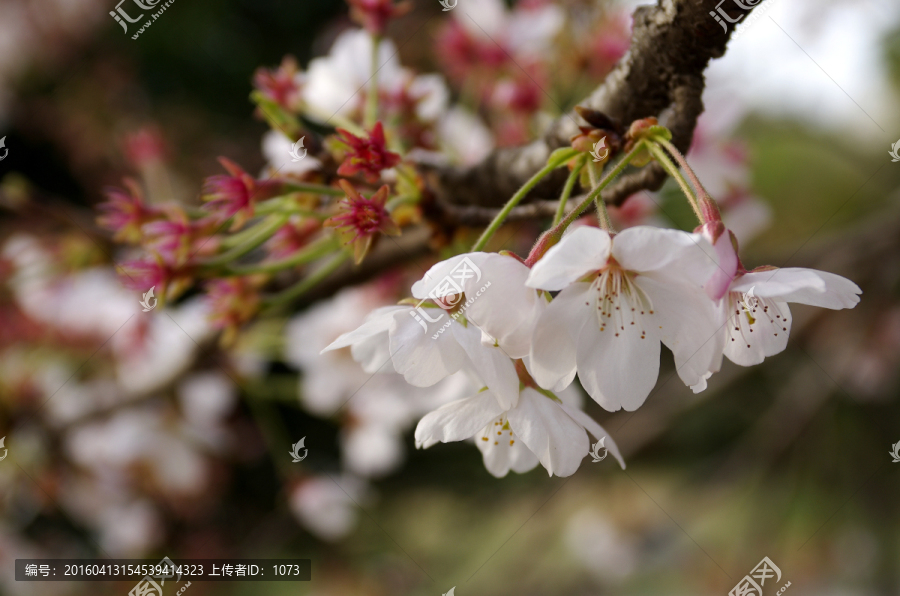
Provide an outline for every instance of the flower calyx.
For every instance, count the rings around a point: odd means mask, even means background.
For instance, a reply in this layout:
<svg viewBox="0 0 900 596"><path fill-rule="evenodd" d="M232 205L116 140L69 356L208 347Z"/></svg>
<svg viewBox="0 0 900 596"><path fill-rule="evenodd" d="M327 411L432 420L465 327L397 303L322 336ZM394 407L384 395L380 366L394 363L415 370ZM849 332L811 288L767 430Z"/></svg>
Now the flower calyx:
<svg viewBox="0 0 900 596"><path fill-rule="evenodd" d="M347 243L354 245L354 257L357 264L362 261L372 244L374 238L378 233L395 236L400 235L400 230L385 208L389 190L389 186L385 185L368 198L364 197L346 180L340 180L339 184L348 196L339 202L339 213L323 222L323 226L336 228L346 234L351 236Z"/></svg>

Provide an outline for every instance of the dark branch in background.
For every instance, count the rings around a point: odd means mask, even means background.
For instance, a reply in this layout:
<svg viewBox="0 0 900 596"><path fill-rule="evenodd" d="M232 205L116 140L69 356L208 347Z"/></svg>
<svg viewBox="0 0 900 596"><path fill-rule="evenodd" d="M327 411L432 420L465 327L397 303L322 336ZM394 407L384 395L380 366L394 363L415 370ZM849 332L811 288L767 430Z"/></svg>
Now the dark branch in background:
<svg viewBox="0 0 900 596"><path fill-rule="evenodd" d="M601 86L579 105L603 112L626 127L636 119L655 116L672 131L674 144L684 153L689 149L698 116L704 110L701 97L704 86L704 72L710 60L723 56L731 31L726 34L709 12L715 11L719 0L659 0L657 6L641 6L635 10L631 47ZM551 151L569 144L569 138L578 132L579 116L572 112L556 120L542 138L524 146L496 150L482 162L472 167L432 168L427 172L428 184L439 206L443 206L450 216L455 210L452 206L469 206L492 209L498 208L544 165ZM660 188L667 177L662 169L654 163L647 167L627 173L602 194L607 203L618 205L635 192ZM565 181L565 171L560 171L546 179L531 192L524 202L556 199Z"/></svg>

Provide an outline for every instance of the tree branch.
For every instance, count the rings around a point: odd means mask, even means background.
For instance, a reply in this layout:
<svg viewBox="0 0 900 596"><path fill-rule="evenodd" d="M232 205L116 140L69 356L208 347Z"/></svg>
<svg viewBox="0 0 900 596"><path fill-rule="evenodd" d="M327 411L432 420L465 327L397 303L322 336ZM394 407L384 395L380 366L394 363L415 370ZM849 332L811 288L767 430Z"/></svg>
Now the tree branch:
<svg viewBox="0 0 900 596"><path fill-rule="evenodd" d="M709 13L716 10L718 0L658 0L657 6L641 6L635 10L632 40L629 50L602 84L581 105L604 113L627 127L634 120L656 115L672 132L674 145L684 152L689 149L697 119L703 109L701 97L704 86L704 72L710 60L723 55L730 35ZM470 167L432 168L427 175L428 184L439 205L459 205L498 208L527 180L545 164L550 152L569 143L569 138L577 133L580 117L573 111L557 119L541 138L525 146L496 150L480 163ZM647 167L627 173L603 193L604 201L618 206L628 197L642 189L656 190L665 182L666 174L656 163ZM538 200L555 200L565 181L565 171L544 179L525 199L526 203Z"/></svg>

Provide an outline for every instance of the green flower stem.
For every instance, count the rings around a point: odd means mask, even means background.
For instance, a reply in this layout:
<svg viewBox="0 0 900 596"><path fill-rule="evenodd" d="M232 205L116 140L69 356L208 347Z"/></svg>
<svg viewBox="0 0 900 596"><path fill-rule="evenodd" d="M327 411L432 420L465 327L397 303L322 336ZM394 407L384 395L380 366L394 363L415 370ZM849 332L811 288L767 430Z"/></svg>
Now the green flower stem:
<svg viewBox="0 0 900 596"><path fill-rule="evenodd" d="M279 214L292 215L296 214L309 217L313 217L321 221L326 218L324 215L308 210L296 208L292 208L290 203L286 203L276 204L274 199L265 203L266 207L262 210L258 209L255 211L255 215L264 215ZM221 242L221 246L227 249L240 245L257 235L262 227L268 225L268 220L263 220L257 224L225 237Z"/></svg>
<svg viewBox="0 0 900 596"><path fill-rule="evenodd" d="M219 267L237 259L247 254L261 245L267 240L280 228L288 221L289 214L273 214L266 219L263 223L253 228L255 233L248 236L245 242L215 257L200 263L201 267Z"/></svg>
<svg viewBox="0 0 900 596"><path fill-rule="evenodd" d="M571 172L567 180L560 197L558 207L553 222L553 226L557 225L561 220L565 214L565 208L580 174L586 163L588 157L586 154L580 158Z"/></svg>
<svg viewBox="0 0 900 596"><path fill-rule="evenodd" d="M514 207L545 177L551 172L579 153L576 149L558 150L551 157L547 165L539 171L520 188L510 199L473 246L471 252L482 251L487 243L501 226Z"/></svg>
<svg viewBox="0 0 900 596"><path fill-rule="evenodd" d="M377 121L378 117L378 104L379 96L378 79L377 74L380 67L378 60L379 48L381 39L380 35L373 34L372 39L372 55L371 66L372 74L370 80L370 87L368 95L366 99L365 120L366 129L372 128Z"/></svg>
<svg viewBox="0 0 900 596"><path fill-rule="evenodd" d="M657 138L656 142L665 147L681 168L687 175L697 192L698 198L710 198L710 196L691 167L682 153L669 141L663 138Z"/></svg>
<svg viewBox="0 0 900 596"><path fill-rule="evenodd" d="M618 176L640 151L644 149L645 141L641 140L635 144L631 151L620 160L613 169L608 172L598 184L585 198L576 208L569 212L570 213L551 230L561 238L562 233L571 223L577 219L584 210L587 209L596 198L600 197L601 191L617 176Z"/></svg>
<svg viewBox="0 0 900 596"><path fill-rule="evenodd" d="M284 188L290 192L299 192L315 194L322 194L332 196L344 196L345 194L343 190L337 187L308 183L292 182L284 183Z"/></svg>
<svg viewBox="0 0 900 596"><path fill-rule="evenodd" d="M602 229L608 232L613 232L611 221L604 201L600 193L598 193L595 198L594 202L597 213L598 223ZM599 185L599 181L597 179L597 175L594 168L589 167L589 175L592 186L595 187Z"/></svg>
<svg viewBox="0 0 900 596"><path fill-rule="evenodd" d="M664 168L678 183L695 213L701 223L705 221L701 212L697 198L687 181L684 177L681 172L669 158L667 154L653 141L647 144L650 151L656 159Z"/></svg>
<svg viewBox="0 0 900 596"><path fill-rule="evenodd" d="M309 263L330 253L340 248L340 244L336 236L327 236L305 247L289 257L279 260L249 265L234 265L227 268L224 273L226 276L245 275L260 273L274 273L282 270Z"/></svg>
<svg viewBox="0 0 900 596"><path fill-rule="evenodd" d="M704 223L711 220L721 221L719 208L716 202L708 192L703 185L692 168L691 168L683 154L667 139L662 138L657 141L668 150L693 184L697 194L698 207L701 213L701 217L700 221Z"/></svg>
<svg viewBox="0 0 900 596"><path fill-rule="evenodd" d="M351 257L350 253L346 251L341 251L318 269L309 274L297 283L278 294L263 299L263 307L272 308L284 305L298 298L313 288L339 268Z"/></svg>

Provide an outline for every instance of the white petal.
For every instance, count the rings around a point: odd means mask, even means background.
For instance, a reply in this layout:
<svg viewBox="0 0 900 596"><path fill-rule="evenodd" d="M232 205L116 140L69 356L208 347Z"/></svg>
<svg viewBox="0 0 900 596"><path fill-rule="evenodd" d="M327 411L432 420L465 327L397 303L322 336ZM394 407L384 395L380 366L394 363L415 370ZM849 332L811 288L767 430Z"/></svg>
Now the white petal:
<svg viewBox="0 0 900 596"><path fill-rule="evenodd" d="M656 316L645 311L644 315L634 316L635 325L631 325L631 315L623 316L618 325L609 318L602 331L596 318L587 322L580 333L577 344L577 363L578 375L587 393L605 409L615 411L621 408L632 411L641 406L657 382L659 368L660 338ZM630 313L633 307L638 314L642 307L638 304L632 305L630 297L622 293L619 298L619 313ZM595 312L598 308L593 301L590 305Z"/></svg>
<svg viewBox="0 0 900 596"><path fill-rule="evenodd" d="M667 273L703 286L718 268L716 252L708 241L699 234L690 234L679 230L665 229L646 226L636 226L625 230L614 237L611 253L624 269L637 272L647 272L665 269Z"/></svg>
<svg viewBox="0 0 900 596"><path fill-rule="evenodd" d="M382 333L389 330L394 318L394 313L399 310L406 310L407 307L399 306L389 306L379 308L373 311L366 317L366 321L357 329L341 335L333 342L319 352L322 353L347 347L352 345L377 336Z"/></svg>
<svg viewBox="0 0 900 596"><path fill-rule="evenodd" d="M514 407L518 400L519 394L519 380L513 363L509 356L498 347L486 346L481 342L482 332L471 322L467 328L455 322L451 327L453 335L465 351L473 368L505 409Z"/></svg>
<svg viewBox="0 0 900 596"><path fill-rule="evenodd" d="M561 404L561 408L574 420L588 431L597 440L606 437L607 441L603 444L619 463L622 469L626 468L624 460L615 442L603 427L586 413L579 409L565 404Z"/></svg>
<svg viewBox="0 0 900 596"><path fill-rule="evenodd" d="M556 245L551 248L533 267L527 281L529 287L553 291L560 290L591 272L605 267L610 254L611 240L607 232L596 228L583 226L566 236Z"/></svg>
<svg viewBox="0 0 900 596"><path fill-rule="evenodd" d="M502 431L500 436L496 435L496 426L492 423L482 429L480 434L475 437L476 444L482 453L485 467L493 476L500 478L505 477L511 469L518 473L523 473L532 469L539 463L537 458L520 438L509 431Z"/></svg>
<svg viewBox="0 0 900 596"><path fill-rule="evenodd" d="M690 386L694 394L700 393L706 390L708 386L707 380L711 377L713 373L709 371L703 375L698 383Z"/></svg>
<svg viewBox="0 0 900 596"><path fill-rule="evenodd" d="M635 281L650 297L661 327L660 336L663 342L673 353L678 375L687 386L697 385L702 377L711 371L716 372L720 369L726 334L723 308L711 300L703 289L697 286L672 281L670 277L661 275L657 271L636 277Z"/></svg>
<svg viewBox="0 0 900 596"><path fill-rule="evenodd" d="M855 283L843 277L831 273L803 268L785 268L776 270L747 273L732 283L731 291L747 293L753 288L753 295L762 298L771 298L786 302L805 304L837 310L847 308L853 308L859 301L859 295L862 291Z"/></svg>
<svg viewBox="0 0 900 596"><path fill-rule="evenodd" d="M517 436L521 438L551 475L570 476L576 472L582 460L589 450L589 441L584 428L572 419L560 406L557 402L530 388L525 388L520 396L519 405L507 414L510 426Z"/></svg>
<svg viewBox="0 0 900 596"><path fill-rule="evenodd" d="M756 298L745 299L751 309L750 314L732 298L735 294L730 294L728 305L730 309L727 325L727 334L723 353L732 361L742 366L751 366L762 363L765 358L782 352L787 347L792 320L788 304L777 300Z"/></svg>
<svg viewBox="0 0 900 596"><path fill-rule="evenodd" d="M385 331L379 334L357 342L351 346L351 354L354 360L360 364L364 371L371 374L380 371L385 372L389 372L393 370L393 364L386 366L391 360L389 337L388 331Z"/></svg>
<svg viewBox="0 0 900 596"><path fill-rule="evenodd" d="M521 358L528 354L534 322L546 304L546 300L539 299L536 290L526 287L525 282L531 270L513 257L493 253L479 263L484 277L482 281L477 283L469 283L466 287L466 299L465 316L498 341L499 345L514 359Z"/></svg>
<svg viewBox="0 0 900 596"><path fill-rule="evenodd" d="M439 309L427 309L432 317L439 312L439 320L426 328L413 317L418 312L412 307L407 307L404 311L395 312L393 316L393 324L390 331L390 348L394 367L398 373L402 374L408 383L418 387L428 387L458 371L465 361L465 352L455 339L449 329L441 327L449 322L451 328L459 323L451 322L447 314Z"/></svg>
<svg viewBox="0 0 900 596"><path fill-rule="evenodd" d="M427 448L439 442L452 442L466 439L474 435L503 413L504 409L498 404L498 400L488 391L483 391L477 395L447 404L423 417L417 426L415 433L415 440L417 448Z"/></svg>
<svg viewBox="0 0 900 596"><path fill-rule="evenodd" d="M484 285L482 268L486 259L499 255L491 253L478 252L461 254L437 263L426 272L422 279L413 284L412 289L413 296L418 299L437 298L458 294L466 290L467 286L474 286L475 290Z"/></svg>
<svg viewBox="0 0 900 596"><path fill-rule="evenodd" d="M514 434L515 443L509 447L510 453L510 465L513 472L520 473L524 473L530 471L538 465L539 461L537 457L518 436Z"/></svg>
<svg viewBox="0 0 900 596"><path fill-rule="evenodd" d="M583 326L590 321L593 313L589 296L590 284L583 282L578 282L561 291L547 307L535 325L531 348L529 371L540 387L558 390L572 382L576 368L576 353L577 341Z"/></svg>

